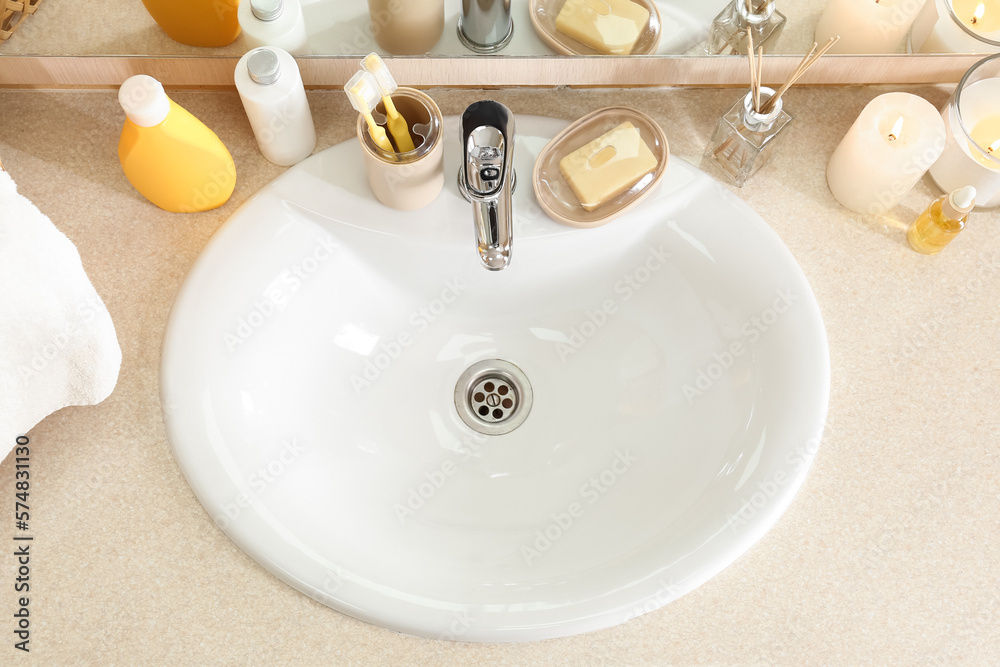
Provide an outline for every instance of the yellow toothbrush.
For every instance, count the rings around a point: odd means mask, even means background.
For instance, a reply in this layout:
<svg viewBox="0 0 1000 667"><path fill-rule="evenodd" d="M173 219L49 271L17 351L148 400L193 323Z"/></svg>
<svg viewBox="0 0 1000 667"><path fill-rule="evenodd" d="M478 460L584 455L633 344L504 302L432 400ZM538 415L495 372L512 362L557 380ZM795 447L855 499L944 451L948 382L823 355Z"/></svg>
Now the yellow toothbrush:
<svg viewBox="0 0 1000 667"><path fill-rule="evenodd" d="M398 86L387 66L377 53L370 53L362 62L362 67L375 77L386 110L388 127L394 141L401 154L414 150L414 146L407 122L397 110L391 98L391 94L397 90Z"/></svg>
<svg viewBox="0 0 1000 667"><path fill-rule="evenodd" d="M388 153L394 155L396 151L389 140L384 129L375 122L372 116L372 112L380 98L380 94L377 82L372 75L364 71L360 71L355 74L344 88L347 93L353 107L364 116L369 128L369 132L372 138L378 146Z"/></svg>

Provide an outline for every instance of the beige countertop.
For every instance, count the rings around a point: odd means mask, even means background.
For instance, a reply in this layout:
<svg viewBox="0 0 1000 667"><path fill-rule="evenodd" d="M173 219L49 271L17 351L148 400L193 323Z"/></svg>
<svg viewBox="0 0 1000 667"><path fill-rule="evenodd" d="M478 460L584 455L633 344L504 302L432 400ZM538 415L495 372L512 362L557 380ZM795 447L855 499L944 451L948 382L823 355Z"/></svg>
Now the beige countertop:
<svg viewBox="0 0 1000 667"><path fill-rule="evenodd" d="M122 117L114 92L0 91L0 158L21 189L77 245L88 273L114 318L124 357L117 390L100 406L63 409L32 429L32 635L30 661L40 664L755 664L998 664L1000 652L1000 212L976 212L968 229L938 257L919 256L907 246L903 227L939 193L926 177L887 218L853 215L838 205L825 185L825 161L865 104L881 91L861 88L791 90L786 108L796 117L776 158L739 192L788 245L813 287L828 329L832 374L829 423L814 464L788 511L762 540L717 577L666 607L610 630L527 645L478 645L432 641L396 634L339 614L291 589L241 552L203 510L181 474L166 441L158 394L160 345L174 294L209 238L240 203L283 170L260 157L236 93L176 92L172 97L217 131L235 157L240 178L232 200L217 211L187 215L167 214L144 201L123 177L115 153ZM493 96L516 112L574 118L604 105L627 104L652 114L666 130L674 155L697 163L717 117L740 94L733 90L558 91L431 91L447 115L459 112L473 100ZM311 99L322 149L353 136L354 118L342 93L313 93ZM0 557L1 663L11 664L14 558ZM0 467L0 498L13 505L14 467L10 457ZM925 87L914 91L940 107L949 91Z"/></svg>

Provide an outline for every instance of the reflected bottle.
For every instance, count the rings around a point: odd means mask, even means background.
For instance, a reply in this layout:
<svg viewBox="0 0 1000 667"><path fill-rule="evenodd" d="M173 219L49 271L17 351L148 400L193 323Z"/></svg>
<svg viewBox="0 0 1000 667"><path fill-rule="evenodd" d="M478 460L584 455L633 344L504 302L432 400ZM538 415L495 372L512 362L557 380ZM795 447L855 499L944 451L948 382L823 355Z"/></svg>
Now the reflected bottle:
<svg viewBox="0 0 1000 667"><path fill-rule="evenodd" d="M705 152L705 157L715 160L735 185L742 187L748 179L770 159L776 144L777 137L792 118L783 108L783 99L778 99L771 109L765 113L755 110L752 92L748 92L745 97L735 103L719 120L712 138ZM776 92L768 87L760 87L760 109L765 109L767 102Z"/></svg>
<svg viewBox="0 0 1000 667"><path fill-rule="evenodd" d="M247 45L250 49L267 46L277 47L293 55L310 55L310 50L305 22L302 9L298 0L244 0L240 3L238 13L239 21Z"/></svg>
<svg viewBox="0 0 1000 667"><path fill-rule="evenodd" d="M729 55L733 54L746 55L748 48L747 28L751 30L755 47L763 46L766 50L776 40L786 22L785 16L775 8L775 0L732 0L713 21L708 41L705 47L705 52L710 55Z"/></svg>
<svg viewBox="0 0 1000 667"><path fill-rule="evenodd" d="M239 35L241 31L238 19L238 0L142 0L148 12L170 38L178 42L197 47L221 47L232 43Z"/></svg>

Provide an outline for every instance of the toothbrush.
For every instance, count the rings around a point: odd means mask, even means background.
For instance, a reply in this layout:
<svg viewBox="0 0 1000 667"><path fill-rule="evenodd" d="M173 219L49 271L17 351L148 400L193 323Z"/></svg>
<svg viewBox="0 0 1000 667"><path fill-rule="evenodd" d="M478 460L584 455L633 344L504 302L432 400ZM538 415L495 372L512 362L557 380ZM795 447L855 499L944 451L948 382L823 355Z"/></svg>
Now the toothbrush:
<svg viewBox="0 0 1000 667"><path fill-rule="evenodd" d="M377 145L388 153L392 154L396 152L388 138L384 129L376 123L372 115L372 111L377 105L380 96L378 84L375 79L369 72L359 71L351 79L344 88L347 93L353 107L364 116L369 128L370 135Z"/></svg>
<svg viewBox="0 0 1000 667"><path fill-rule="evenodd" d="M406 120L397 110L391 98L391 94L397 90L398 86L385 63L377 53L370 53L362 62L362 67L375 77L387 114L387 125L396 145L401 153L409 152L415 149Z"/></svg>

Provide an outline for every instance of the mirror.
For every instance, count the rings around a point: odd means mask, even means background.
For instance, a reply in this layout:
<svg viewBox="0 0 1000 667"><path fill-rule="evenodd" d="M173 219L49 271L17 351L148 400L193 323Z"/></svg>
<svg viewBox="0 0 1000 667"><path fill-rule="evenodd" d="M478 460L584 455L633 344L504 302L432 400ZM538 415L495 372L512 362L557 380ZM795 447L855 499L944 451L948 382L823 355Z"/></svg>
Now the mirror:
<svg viewBox="0 0 1000 667"><path fill-rule="evenodd" d="M748 0L757 9L772 3L785 18L784 25L767 43L768 54L802 54L810 48L818 32L843 35L835 53L907 53L913 48L908 37L919 34L920 52L987 53L1000 51L1000 0ZM158 26L140 0L99 5L68 0L28 0L38 11L24 18L5 42L0 43L0 55L67 55L240 56L253 46L244 33L224 47L201 48L174 41ZM310 51L313 55L358 56L374 50L386 55L390 52L377 43L382 23L415 7L442 7L443 19L439 37L426 53L445 56L477 55L460 38L457 26L463 11L463 0L371 0L378 20L372 21L368 0L300 0ZM568 0L594 6L607 6L607 2L644 3L654 8L649 25L658 24L658 40L647 52L654 54L705 55L712 21L730 4L723 0ZM566 0L509 0L514 34L497 56L541 56L558 54L551 41L544 39L536 25L548 22L550 29ZM173 10L190 1L204 8L209 0L144 0L148 5L172 5ZM502 5L506 0L464 0L470 12L489 5ZM233 11L239 0L211 0L216 11ZM410 26L405 27L412 34L422 32ZM483 20L481 16L470 19L470 23Z"/></svg>

